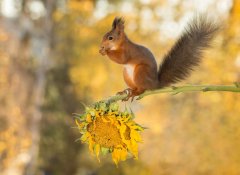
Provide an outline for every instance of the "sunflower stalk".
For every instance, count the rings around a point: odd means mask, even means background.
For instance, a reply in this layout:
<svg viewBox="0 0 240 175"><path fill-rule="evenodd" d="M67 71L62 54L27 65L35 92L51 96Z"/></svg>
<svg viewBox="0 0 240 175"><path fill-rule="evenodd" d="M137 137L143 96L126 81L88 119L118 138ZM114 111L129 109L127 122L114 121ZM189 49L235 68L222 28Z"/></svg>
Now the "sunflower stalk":
<svg viewBox="0 0 240 175"><path fill-rule="evenodd" d="M169 93L173 95L186 92L197 92L202 91L200 92L217 91L223 91L240 93L240 82L237 82L233 84L235 85L192 85L176 86L172 86L170 87L153 90L148 90L141 94L137 97L137 100L139 100L147 96L154 94L165 93ZM124 95L118 95L112 96L109 98L104 101L109 103L116 102L120 100L122 100L127 97L127 94L122 94Z"/></svg>

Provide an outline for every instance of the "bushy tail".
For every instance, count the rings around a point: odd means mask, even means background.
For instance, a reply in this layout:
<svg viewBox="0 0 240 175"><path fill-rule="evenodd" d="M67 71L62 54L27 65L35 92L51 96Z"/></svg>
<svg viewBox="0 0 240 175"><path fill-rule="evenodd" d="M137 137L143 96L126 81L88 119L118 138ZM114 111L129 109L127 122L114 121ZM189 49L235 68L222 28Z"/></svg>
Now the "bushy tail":
<svg viewBox="0 0 240 175"><path fill-rule="evenodd" d="M214 22L209 20L207 16L202 15L200 16L195 16L185 29L184 33L181 36L170 51L164 58L159 70L158 74L160 87L164 87L169 85L180 81L188 77L193 68L199 64L204 50L210 46L211 41L219 30L220 26Z"/></svg>

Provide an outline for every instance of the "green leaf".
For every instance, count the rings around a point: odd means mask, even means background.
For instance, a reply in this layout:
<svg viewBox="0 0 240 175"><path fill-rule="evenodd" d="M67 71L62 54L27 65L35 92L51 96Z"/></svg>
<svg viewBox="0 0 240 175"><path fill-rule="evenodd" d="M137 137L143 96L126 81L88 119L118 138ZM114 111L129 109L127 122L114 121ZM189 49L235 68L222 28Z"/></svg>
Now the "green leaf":
<svg viewBox="0 0 240 175"><path fill-rule="evenodd" d="M107 104L105 102L101 102L100 104L99 102L99 109L103 111L107 111L108 107L107 109Z"/></svg>
<svg viewBox="0 0 240 175"><path fill-rule="evenodd" d="M129 113L127 109L127 107L124 112L123 111L122 115L125 116L129 115Z"/></svg>
<svg viewBox="0 0 240 175"><path fill-rule="evenodd" d="M81 138L79 138L74 141L76 142L81 141Z"/></svg>
<svg viewBox="0 0 240 175"><path fill-rule="evenodd" d="M114 111L118 111L119 110L119 106L118 103L114 102L116 103L111 103L109 107L110 109L110 110Z"/></svg>
<svg viewBox="0 0 240 175"><path fill-rule="evenodd" d="M81 102L80 103L84 108L86 111L87 105L85 103Z"/></svg>
<svg viewBox="0 0 240 175"><path fill-rule="evenodd" d="M82 114L73 113L73 115L76 115L74 116L73 117L79 120L80 121L86 120L85 119L86 117L86 113Z"/></svg>
<svg viewBox="0 0 240 175"><path fill-rule="evenodd" d="M74 115L76 117L80 117L85 114L72 113L72 115Z"/></svg>
<svg viewBox="0 0 240 175"><path fill-rule="evenodd" d="M104 154L104 156L109 153L109 148L101 147L101 152L103 156Z"/></svg>

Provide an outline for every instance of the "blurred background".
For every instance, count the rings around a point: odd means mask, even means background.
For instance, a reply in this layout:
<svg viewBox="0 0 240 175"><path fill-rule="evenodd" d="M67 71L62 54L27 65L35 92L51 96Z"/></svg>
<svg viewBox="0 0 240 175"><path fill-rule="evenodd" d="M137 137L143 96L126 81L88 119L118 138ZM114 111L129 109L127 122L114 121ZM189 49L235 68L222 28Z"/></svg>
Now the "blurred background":
<svg viewBox="0 0 240 175"><path fill-rule="evenodd" d="M110 156L102 159L101 164L88 151L87 146L75 141L80 135L77 130L72 128L75 124L72 116L73 112L80 113L84 111L82 103L89 104L112 95L126 87L122 75L122 67L110 61L107 57L100 56L98 49L103 35L110 30L112 21L115 16L124 16L126 23L125 29L130 39L151 49L159 63L180 34L189 18L198 12L205 12L212 16L222 23L223 28L213 44L212 49L206 51L202 64L183 84L231 84L240 80L240 0L131 0L13 0L0 0L0 151L0 175L157 175L240 175L240 94L225 92L187 93L174 96L167 94L152 95L141 100L130 104L137 116L136 121L142 125L149 128L143 134L144 142L140 144L138 161L130 159L120 164L118 169L112 162Z"/></svg>

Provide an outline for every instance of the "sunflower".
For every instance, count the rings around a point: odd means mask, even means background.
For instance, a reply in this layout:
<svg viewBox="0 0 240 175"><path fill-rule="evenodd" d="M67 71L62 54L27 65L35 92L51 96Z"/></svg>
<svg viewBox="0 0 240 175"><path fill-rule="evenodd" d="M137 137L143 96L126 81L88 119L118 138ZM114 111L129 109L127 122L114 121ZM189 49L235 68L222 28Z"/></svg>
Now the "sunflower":
<svg viewBox="0 0 240 175"><path fill-rule="evenodd" d="M82 136L78 139L85 143L89 144L89 149L92 154L96 154L97 159L100 161L99 157L101 153L102 154L111 153L113 161L117 165L119 161L125 161L129 152L136 159L138 159L138 142L142 141L140 134L140 132L145 129L134 121L134 115L132 111L125 110L124 112L120 111L117 103L113 103L109 104L104 102L98 102L92 107L87 107L84 114L80 115L76 114L75 122Z"/></svg>

